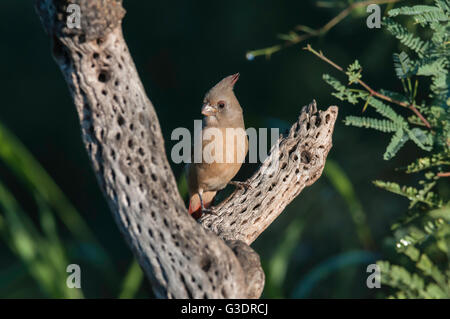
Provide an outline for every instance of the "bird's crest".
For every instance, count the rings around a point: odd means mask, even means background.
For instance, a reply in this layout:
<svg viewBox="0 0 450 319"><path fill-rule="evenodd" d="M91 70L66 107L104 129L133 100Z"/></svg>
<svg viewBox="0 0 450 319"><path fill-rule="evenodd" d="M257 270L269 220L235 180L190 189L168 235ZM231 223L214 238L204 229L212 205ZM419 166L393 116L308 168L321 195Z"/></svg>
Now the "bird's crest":
<svg viewBox="0 0 450 319"><path fill-rule="evenodd" d="M220 91L224 90L229 89L233 90L235 84L239 78L240 74L238 73L231 75L226 77L216 84L211 90L212 91Z"/></svg>

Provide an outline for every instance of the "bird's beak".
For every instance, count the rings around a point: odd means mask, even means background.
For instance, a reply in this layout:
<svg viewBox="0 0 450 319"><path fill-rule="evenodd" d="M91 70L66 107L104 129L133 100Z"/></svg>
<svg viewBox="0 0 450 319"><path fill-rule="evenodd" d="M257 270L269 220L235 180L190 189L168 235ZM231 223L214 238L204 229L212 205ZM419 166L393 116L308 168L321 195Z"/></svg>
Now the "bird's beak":
<svg viewBox="0 0 450 319"><path fill-rule="evenodd" d="M204 104L202 108L201 113L206 116L214 116L217 112L217 108L214 107L208 104Z"/></svg>

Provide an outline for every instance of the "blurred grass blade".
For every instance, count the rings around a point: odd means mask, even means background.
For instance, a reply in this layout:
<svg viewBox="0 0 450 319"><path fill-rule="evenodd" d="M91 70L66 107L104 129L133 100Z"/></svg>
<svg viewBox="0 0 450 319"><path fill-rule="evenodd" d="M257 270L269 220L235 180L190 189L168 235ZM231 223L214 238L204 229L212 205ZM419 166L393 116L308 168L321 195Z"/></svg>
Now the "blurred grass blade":
<svg viewBox="0 0 450 319"><path fill-rule="evenodd" d="M38 205L38 210L40 219L40 223L46 237L43 245L39 247L44 260L55 269L56 277L65 282L69 274L66 271L67 266L70 264L66 250L58 235L56 221L53 213L43 199L36 195L36 201ZM76 293L77 289L68 289L64 283L67 297L72 298L80 298L83 296Z"/></svg>
<svg viewBox="0 0 450 319"><path fill-rule="evenodd" d="M285 279L289 263L294 250L298 243L305 225L303 218L297 218L286 228L285 234L278 247L267 266L267 271L266 285L269 289L266 289L267 298L284 298L282 289Z"/></svg>
<svg viewBox="0 0 450 319"><path fill-rule="evenodd" d="M15 254L24 262L32 276L48 295L54 298L82 298L83 296L81 289L69 289L66 284L67 275L65 272L68 262L64 254L64 250L58 242L50 241L41 235L35 227L33 223L20 207L11 193L0 182L0 206L3 212L3 218L0 219L0 235L4 238L6 243Z"/></svg>
<svg viewBox="0 0 450 319"><path fill-rule="evenodd" d="M297 285L290 298L307 298L315 286L322 280L334 272L348 266L358 264L367 264L374 263L380 257L376 254L368 251L349 251L330 258L321 263L307 274Z"/></svg>
<svg viewBox="0 0 450 319"><path fill-rule="evenodd" d="M177 183L178 189L181 196L184 199L188 197L188 186L187 181L186 172L183 170L181 174Z"/></svg>
<svg viewBox="0 0 450 319"><path fill-rule="evenodd" d="M95 245L96 253L102 260L101 267L108 270L109 275L113 276L113 280L117 280L119 276L114 272L115 268L109 257L104 249L97 240L81 216L57 185L45 170L19 140L0 123L0 157L11 170L22 182L45 200L53 208L69 231L81 242L91 242Z"/></svg>
<svg viewBox="0 0 450 319"><path fill-rule="evenodd" d="M143 277L143 272L135 258L131 264L123 282L121 291L119 297L121 299L130 299L134 297L138 291L142 283Z"/></svg>
<svg viewBox="0 0 450 319"><path fill-rule="evenodd" d="M348 207L352 219L355 225L357 235L361 243L365 249L371 249L374 245L370 229L367 222L366 215L359 200L356 195L352 184L349 178L337 162L328 158L324 170L324 174L329 180L337 192L341 195Z"/></svg>

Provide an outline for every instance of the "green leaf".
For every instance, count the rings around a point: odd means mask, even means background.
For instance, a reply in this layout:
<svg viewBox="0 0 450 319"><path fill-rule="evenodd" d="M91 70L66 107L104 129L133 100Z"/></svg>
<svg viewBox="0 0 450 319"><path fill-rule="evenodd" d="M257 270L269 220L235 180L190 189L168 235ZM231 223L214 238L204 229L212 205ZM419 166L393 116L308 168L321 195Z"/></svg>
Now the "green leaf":
<svg viewBox="0 0 450 319"><path fill-rule="evenodd" d="M407 103L409 102L407 97L400 93L387 90L383 89L380 89L380 93L390 98L398 101Z"/></svg>
<svg viewBox="0 0 450 319"><path fill-rule="evenodd" d="M406 173L414 173L418 172L435 167L445 165L450 165L450 159L448 154L447 153L441 152L442 153L433 154L427 157L424 157L416 159L413 163L409 164L406 168Z"/></svg>
<svg viewBox="0 0 450 319"><path fill-rule="evenodd" d="M416 274L412 274L402 266L392 265L388 262L384 261L378 261L377 264L380 268L381 274L381 280L382 284L387 285L394 288L400 289L404 297L409 298L424 298L427 296L424 292L425 285L424 281L421 277Z"/></svg>
<svg viewBox="0 0 450 319"><path fill-rule="evenodd" d="M444 22L449 20L448 16L441 8L432 6L422 5L418 5L411 7L403 7L390 10L388 14L391 18L400 15L409 15L414 17L416 23L422 24L436 22Z"/></svg>
<svg viewBox="0 0 450 319"><path fill-rule="evenodd" d="M409 137L407 133L406 133L401 129L400 129L396 131L396 132L392 137L390 142L386 149L386 150L383 156L384 160L389 160L393 158L404 144L409 140Z"/></svg>
<svg viewBox="0 0 450 319"><path fill-rule="evenodd" d="M399 54L395 53L393 55L394 66L396 74L399 79L405 79L413 74L414 74L414 69L411 61L408 55L403 51Z"/></svg>
<svg viewBox="0 0 450 319"><path fill-rule="evenodd" d="M414 187L410 186L400 186L399 184L392 182L386 182L378 180L374 180L374 185L381 188L393 193L403 196L414 202L418 201L426 204L432 207L438 207L442 206L442 202L438 198L433 192L430 192L430 190L435 184L435 182L430 183L420 190Z"/></svg>
<svg viewBox="0 0 450 319"><path fill-rule="evenodd" d="M368 93L363 91L352 91L345 86L339 81L333 77L327 74L324 74L323 77L326 83L333 87L333 88L337 91L331 94L342 101L346 101L352 104L357 104L359 101L359 99L362 99L368 96Z"/></svg>
<svg viewBox="0 0 450 319"><path fill-rule="evenodd" d="M372 97L369 101L369 105L370 105L380 114L385 117L389 119L393 122L400 127L406 127L407 123L402 116L398 115L393 109L393 108L379 100L379 99Z"/></svg>
<svg viewBox="0 0 450 319"><path fill-rule="evenodd" d="M356 83L357 83L360 78L361 80L361 72L362 70L358 60L354 60L356 61L348 67L346 73L347 77L348 75L349 84Z"/></svg>
<svg viewBox="0 0 450 319"><path fill-rule="evenodd" d="M414 128L411 130L407 130L408 135L411 140L415 142L418 146L424 150L429 151L432 149L433 141L433 137L430 132L424 130L419 128Z"/></svg>
<svg viewBox="0 0 450 319"><path fill-rule="evenodd" d="M344 123L347 125L352 125L352 126L368 128L374 129L383 132L394 132L398 130L399 128L396 124L391 121L387 120L382 120L374 118L361 117L351 116L347 116L345 119Z"/></svg>
<svg viewBox="0 0 450 319"><path fill-rule="evenodd" d="M383 24L389 32L393 34L401 43L417 53L419 57L423 57L427 51L430 45L430 43L421 39L408 31L407 29L400 24L389 18L383 18Z"/></svg>

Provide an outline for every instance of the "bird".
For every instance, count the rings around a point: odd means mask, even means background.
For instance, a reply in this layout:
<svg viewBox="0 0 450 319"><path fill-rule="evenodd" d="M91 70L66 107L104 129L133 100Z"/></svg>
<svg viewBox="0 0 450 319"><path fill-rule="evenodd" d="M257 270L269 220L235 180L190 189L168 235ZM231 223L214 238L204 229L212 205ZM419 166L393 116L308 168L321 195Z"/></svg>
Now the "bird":
<svg viewBox="0 0 450 319"><path fill-rule="evenodd" d="M233 91L235 84L241 75L237 73L224 78L209 90L204 97L201 112L203 116L202 127L202 160L197 163L193 161L186 167L189 195L189 214L198 219L204 213L215 213L210 207L217 192L225 188L229 183L238 187L249 186L244 182L232 181L245 159L248 149L248 138L246 133L242 109ZM218 155L215 160L207 159L204 155L206 148L213 149L212 156ZM220 135L209 138L208 130L212 132L220 132ZM233 132L233 134L227 136L227 132ZM214 151L218 149L218 154Z"/></svg>

